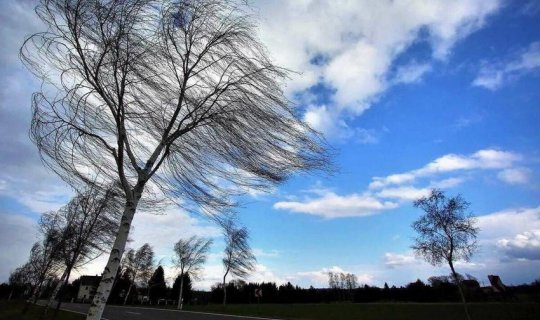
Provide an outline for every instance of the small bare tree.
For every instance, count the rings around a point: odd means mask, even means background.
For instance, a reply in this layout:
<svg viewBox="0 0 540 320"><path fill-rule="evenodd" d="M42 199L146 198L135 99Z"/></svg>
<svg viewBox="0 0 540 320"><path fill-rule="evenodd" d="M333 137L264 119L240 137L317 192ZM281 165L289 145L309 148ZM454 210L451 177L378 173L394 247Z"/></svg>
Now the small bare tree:
<svg viewBox="0 0 540 320"><path fill-rule="evenodd" d="M38 230L42 237L42 241L34 244L31 250L28 264L30 272L35 281L31 291L31 296L29 301L36 303L41 293L44 281L48 278L53 277L61 267L60 254L61 247L63 246L63 238L60 219L56 213L51 211L43 214L38 222ZM27 308L25 307L25 313Z"/></svg>
<svg viewBox="0 0 540 320"><path fill-rule="evenodd" d="M188 209L201 208L205 212L222 212L234 204L230 197L252 188L266 190L296 172L326 167L328 160L322 139L303 122L283 94L281 86L288 72L272 64L265 49L256 37L257 32L244 6L245 2L232 0L69 0L40 0L36 12L48 29L27 38L21 50L21 59L33 73L44 81L44 90L33 95L33 115L31 135L45 163L70 184L88 183L98 172L106 184L119 180L125 198L123 213L115 241L87 318L91 320L100 320L123 254L133 218L141 202L152 193L178 199Z"/></svg>
<svg viewBox="0 0 540 320"><path fill-rule="evenodd" d="M223 279L223 287L224 293L223 300L223 304L226 305L226 278L229 273L234 276L241 278L245 278L255 267L256 259L252 252L251 248L248 242L249 238L248 230L244 227L238 226L235 217L229 217L222 224L225 241L225 247L223 261L225 272Z"/></svg>
<svg viewBox="0 0 540 320"><path fill-rule="evenodd" d="M180 285L179 299L177 309L183 309L183 298L184 276L187 274L193 279L197 278L199 272L207 259L207 255L213 240L200 238L196 236L193 236L186 240L181 239L175 244L174 249L175 255L174 262L176 266L180 271L180 276L181 280Z"/></svg>
<svg viewBox="0 0 540 320"><path fill-rule="evenodd" d="M116 198L118 194L113 186L104 192L99 189L89 186L75 196L70 202L55 213L59 226L61 241L58 256L64 267L64 271L43 312L44 316L55 299L57 300L55 311L55 317L60 307L62 296L62 288L68 281L72 271L97 258L110 249L115 237L115 232L118 228L118 224L121 208Z"/></svg>
<svg viewBox="0 0 540 320"><path fill-rule="evenodd" d="M27 263L17 268L12 272L10 274L8 282L11 287L11 290L7 300L11 300L15 289L24 289L23 294L33 282L33 278L28 263Z"/></svg>
<svg viewBox="0 0 540 320"><path fill-rule="evenodd" d="M459 195L448 199L441 190L433 189L429 196L420 198L414 202L414 206L421 209L426 213L413 223L412 227L417 233L415 243L412 247L417 255L421 256L432 265L440 265L443 263L447 263L451 269L452 275L458 287L467 319L471 320L460 280L454 267L454 263L459 260L469 260L476 248L476 237L479 230L475 225L475 219L467 211L470 204Z"/></svg>
<svg viewBox="0 0 540 320"><path fill-rule="evenodd" d="M147 243L146 243L137 250L132 249L128 250L124 259L124 266L126 270L125 272L129 274L129 278L132 279L126 295L124 299L124 305L126 304L131 292L132 288L136 282L144 283L148 282L152 274L154 265L154 253L152 247Z"/></svg>

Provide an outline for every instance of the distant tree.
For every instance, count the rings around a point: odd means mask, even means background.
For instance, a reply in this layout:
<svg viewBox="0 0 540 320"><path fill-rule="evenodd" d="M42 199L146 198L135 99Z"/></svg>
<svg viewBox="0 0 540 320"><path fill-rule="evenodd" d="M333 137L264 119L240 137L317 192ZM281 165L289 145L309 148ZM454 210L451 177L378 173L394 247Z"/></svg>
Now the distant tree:
<svg viewBox="0 0 540 320"><path fill-rule="evenodd" d="M421 209L426 213L413 223L412 227L417 233L415 243L412 247L417 255L421 256L432 265L440 265L443 263L447 263L451 269L452 275L458 287L467 319L470 319L467 305L459 277L455 270L454 263L459 260L469 260L476 248L476 239L479 228L475 227L475 219L467 211L470 204L459 195L448 199L441 190L433 189L429 196L420 198L414 202L414 206Z"/></svg>
<svg viewBox="0 0 540 320"><path fill-rule="evenodd" d="M234 217L230 217L222 223L225 245L224 256L222 261L224 266L225 272L223 279L223 303L225 306L227 299L227 293L226 278L229 273L234 276L241 278L245 278L250 272L254 270L256 259L252 252L251 248L248 242L249 238L248 230L244 227L238 226Z"/></svg>
<svg viewBox="0 0 540 320"><path fill-rule="evenodd" d="M103 191L90 185L80 192L65 206L53 213L57 222L61 243L58 254L58 259L64 265L64 270L47 304L43 310L43 314L47 315L48 307L53 305L53 301L56 299L55 317L60 307L63 294L62 288L67 282L73 270L81 267L109 250L114 240L115 232L118 228L118 224L121 208L116 200L117 192L112 188Z"/></svg>
<svg viewBox="0 0 540 320"><path fill-rule="evenodd" d="M60 251L63 245L63 236L60 217L54 212L48 212L43 214L38 222L38 229L42 238L42 242L36 242L32 247L28 264L30 275L34 279L29 301L36 303L41 294L44 282L48 278L54 277L61 266ZM28 303L22 311L27 312Z"/></svg>
<svg viewBox="0 0 540 320"><path fill-rule="evenodd" d="M173 284L172 291L172 297L175 298L180 296L180 291L182 291L182 299L185 301L191 301L192 296L193 292L192 287L192 281L190 276L188 273L184 273L183 276L178 275L175 280Z"/></svg>
<svg viewBox="0 0 540 320"><path fill-rule="evenodd" d="M32 284L33 280L31 273L28 262L22 266L17 268L12 272L10 274L8 282L11 288L8 298L10 301L16 289L24 291Z"/></svg>
<svg viewBox="0 0 540 320"><path fill-rule="evenodd" d="M174 262L176 266L180 271L179 276L182 282L184 279L184 275L188 275L194 278L196 278L201 268L206 261L208 251L213 241L193 236L186 240L181 239L175 244L174 249L175 255ZM183 282L180 285L179 297L177 309L183 309Z"/></svg>
<svg viewBox="0 0 540 320"><path fill-rule="evenodd" d="M148 294L149 298L153 303L157 303L158 300L166 297L167 291L167 286L165 280L164 270L160 264L154 272L148 282Z"/></svg>
<svg viewBox="0 0 540 320"><path fill-rule="evenodd" d="M126 270L125 272L132 280L127 292L123 303L126 304L131 292L133 286L138 282L142 283L147 284L152 274L152 270L154 265L154 253L152 247L147 243L146 243L136 251L133 249L128 250L124 259L124 263Z"/></svg>

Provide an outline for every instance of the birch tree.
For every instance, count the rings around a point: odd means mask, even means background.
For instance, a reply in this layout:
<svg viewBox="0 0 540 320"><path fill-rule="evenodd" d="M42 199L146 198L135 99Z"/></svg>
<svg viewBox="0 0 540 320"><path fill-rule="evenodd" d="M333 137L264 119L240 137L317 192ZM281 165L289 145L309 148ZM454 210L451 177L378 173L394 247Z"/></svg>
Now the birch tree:
<svg viewBox="0 0 540 320"><path fill-rule="evenodd" d="M46 315L49 306L53 306L53 302L56 298L55 317L60 307L62 296L62 287L66 285L73 270L81 267L87 263L94 260L110 249L118 226L119 215L121 211L116 200L117 194L113 186L104 192L89 185L74 197L68 204L56 212L61 240L58 257L64 267L64 271L43 312Z"/></svg>
<svg viewBox="0 0 540 320"><path fill-rule="evenodd" d="M154 264L154 253L152 247L147 243L146 243L137 250L131 249L128 251L124 260L124 264L127 272L132 280L129 287L123 303L126 304L129 297L132 289L136 282L147 283L151 277Z"/></svg>
<svg viewBox="0 0 540 320"><path fill-rule="evenodd" d="M450 267L453 279L458 287L466 316L470 320L468 309L459 275L455 270L454 263L459 260L463 260L468 261L476 249L476 238L479 230L475 225L475 219L467 211L470 204L459 195L454 197L447 198L441 190L433 189L429 196L420 198L414 202L414 206L421 209L426 213L413 223L413 228L418 234L412 247L417 255L421 256L428 262L433 265L440 265L446 262Z"/></svg>
<svg viewBox="0 0 540 320"><path fill-rule="evenodd" d="M256 259L252 252L249 242L249 231L244 227L238 226L235 218L227 218L223 224L223 233L225 240L225 245L224 256L222 261L224 266L225 272L223 278L223 290L224 294L223 299L223 303L225 306L227 300L226 287L226 277L230 274L239 278L245 278L250 272L254 270Z"/></svg>
<svg viewBox="0 0 540 320"><path fill-rule="evenodd" d="M267 190L296 172L327 167L328 159L323 140L301 120L298 113L284 96L281 87L287 76L287 70L274 65L257 37L256 26L243 1L209 0L40 0L35 12L48 29L28 37L21 49L21 57L27 68L43 81L42 91L34 93L32 100L33 113L31 136L46 164L68 183L75 185L89 182L98 172L105 184L119 180L124 198L124 208L116 238L87 318L96 320L101 317L126 245L132 221L138 208L153 195L179 199L179 204L188 210L209 213L226 211L235 204L231 197L252 189Z"/></svg>
<svg viewBox="0 0 540 320"><path fill-rule="evenodd" d="M186 240L180 239L174 246L175 257L173 260L176 266L180 271L180 284L179 297L177 309L181 310L183 307L183 291L185 274L190 276L190 277L195 279L206 261L208 252L213 240L200 238L196 236L193 236Z"/></svg>

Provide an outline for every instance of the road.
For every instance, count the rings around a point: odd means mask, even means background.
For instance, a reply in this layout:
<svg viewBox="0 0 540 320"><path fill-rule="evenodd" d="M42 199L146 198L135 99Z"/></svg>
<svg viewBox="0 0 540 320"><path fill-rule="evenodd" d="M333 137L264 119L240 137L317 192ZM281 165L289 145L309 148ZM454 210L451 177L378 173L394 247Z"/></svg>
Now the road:
<svg viewBox="0 0 540 320"><path fill-rule="evenodd" d="M139 307L110 306L110 305L105 308L102 320L237 320L268 320L269 318L250 317L244 316L223 315L210 313L193 312L170 309L163 309ZM90 304L68 303L63 303L61 309L68 311L84 314L86 314Z"/></svg>

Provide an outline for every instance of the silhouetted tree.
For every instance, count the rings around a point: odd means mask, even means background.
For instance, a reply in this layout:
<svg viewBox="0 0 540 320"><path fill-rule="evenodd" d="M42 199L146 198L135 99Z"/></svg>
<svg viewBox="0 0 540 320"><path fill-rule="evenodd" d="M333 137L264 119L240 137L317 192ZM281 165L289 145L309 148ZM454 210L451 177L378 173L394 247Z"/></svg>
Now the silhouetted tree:
<svg viewBox="0 0 540 320"><path fill-rule="evenodd" d="M208 251L213 240L208 240L194 236L193 236L186 240L181 239L175 244L174 249L175 254L174 261L175 265L180 271L179 276L182 282L184 279L184 275L189 275L194 278L196 278L202 266L206 261ZM183 285L181 282L177 308L182 310L183 304Z"/></svg>
<svg viewBox="0 0 540 320"><path fill-rule="evenodd" d="M119 215L121 209L115 199L117 194L113 187L103 192L99 189L93 188L91 185L80 192L65 206L54 213L61 241L58 254L59 261L63 264L64 270L53 292L50 296L49 301L43 309L43 316L47 315L48 307L53 305L53 299L57 299L54 318L55 318L61 304L63 293L62 287L67 283L73 269L78 268L95 259L110 249L118 226Z"/></svg>
<svg viewBox="0 0 540 320"><path fill-rule="evenodd" d="M226 278L229 273L234 276L241 278L246 277L255 267L256 259L252 252L248 242L249 238L248 230L244 227L238 226L235 217L231 216L222 223L223 233L225 240L225 245L224 256L222 261L224 266L225 272L223 279L223 304L226 304L227 298L227 293Z"/></svg>
<svg viewBox="0 0 540 320"><path fill-rule="evenodd" d="M126 304L129 297L132 289L134 285L138 282L142 283L147 284L152 274L152 270L154 265L154 253L152 247L147 243L146 243L136 251L133 249L128 250L124 259L124 265L126 269L125 273L128 274L130 279L132 279L124 300L123 303Z"/></svg>
<svg viewBox="0 0 540 320"><path fill-rule="evenodd" d="M448 264L460 293L467 319L470 319L468 309L460 280L454 267L454 262L462 259L468 261L472 255L476 247L476 237L479 229L474 226L475 222L470 213L467 212L469 205L460 195L448 199L441 190L433 189L429 196L420 198L414 202L414 206L421 209L426 213L413 223L412 227L417 233L415 243L412 247L417 254L433 265L441 265L443 262Z"/></svg>
<svg viewBox="0 0 540 320"><path fill-rule="evenodd" d="M132 221L142 198L154 194L181 200L188 210L198 205L205 212L222 212L234 205L230 197L252 188L267 190L295 172L326 167L327 159L322 139L303 122L283 94L281 87L287 71L272 64L240 0L192 0L188 1L152 0L40 0L35 12L48 29L28 37L21 49L21 57L26 66L44 82L43 90L33 95L33 115L31 135L45 163L69 183L76 185L87 182L98 173L106 184L119 180L125 199L124 210L115 242L88 314L88 320L100 319L125 248Z"/></svg>
<svg viewBox="0 0 540 320"><path fill-rule="evenodd" d="M186 301L191 301L192 297L192 283L190 275L188 273L184 273L182 276L180 275L177 276L174 282L171 293L173 298L180 297L180 291L182 291L182 298Z"/></svg>
<svg viewBox="0 0 540 320"><path fill-rule="evenodd" d="M165 280L164 270L163 270L162 266L158 266L148 282L148 294L149 298L153 303L157 303L158 300L162 298L166 298L167 290L167 286Z"/></svg>

